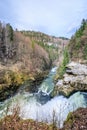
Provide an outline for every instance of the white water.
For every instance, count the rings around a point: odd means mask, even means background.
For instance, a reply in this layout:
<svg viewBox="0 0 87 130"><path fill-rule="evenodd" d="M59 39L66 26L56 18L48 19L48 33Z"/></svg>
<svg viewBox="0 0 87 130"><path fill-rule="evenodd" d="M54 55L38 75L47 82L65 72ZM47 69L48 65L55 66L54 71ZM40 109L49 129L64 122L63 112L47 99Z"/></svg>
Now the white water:
<svg viewBox="0 0 87 130"><path fill-rule="evenodd" d="M49 95L51 91L52 93L52 91L54 87L53 78L57 69L57 67L54 68L53 67L49 74L47 79L43 81L39 89L39 93L41 90L44 94L45 93Z"/></svg>
<svg viewBox="0 0 87 130"><path fill-rule="evenodd" d="M24 119L29 119L29 118L40 121L47 121L45 122L51 123L53 119L53 115L55 114L55 118L57 121L57 125L60 127L62 127L63 123L67 116L70 111L73 111L80 107L84 107L84 109L87 105L86 98L87 100L87 93L78 92L74 94L69 98L68 99L63 96L57 96L50 100L48 95L51 91L53 89L54 85L52 81L52 79L55 73L56 69L52 69L48 76L48 78L44 81L43 82L40 87L39 92L36 94L29 94L29 93L24 91L21 93L16 94L14 97L7 100L0 104L0 116L1 118L4 114L5 116L5 111L7 106L10 106L10 109L8 114L11 114L11 110L13 110L13 107L20 107L20 113L19 115Z"/></svg>

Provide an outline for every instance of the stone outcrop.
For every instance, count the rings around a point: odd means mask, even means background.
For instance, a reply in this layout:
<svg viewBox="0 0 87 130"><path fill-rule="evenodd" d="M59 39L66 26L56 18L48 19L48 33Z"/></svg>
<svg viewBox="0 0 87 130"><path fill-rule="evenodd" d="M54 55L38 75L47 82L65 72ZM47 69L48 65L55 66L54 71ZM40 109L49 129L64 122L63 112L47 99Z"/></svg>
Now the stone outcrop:
<svg viewBox="0 0 87 130"><path fill-rule="evenodd" d="M73 93L77 91L87 91L87 67L86 65L74 62L69 63L66 67L66 73L63 75L63 79L59 79L58 82L57 82L52 95L63 94L63 95L68 97L69 96Z"/></svg>

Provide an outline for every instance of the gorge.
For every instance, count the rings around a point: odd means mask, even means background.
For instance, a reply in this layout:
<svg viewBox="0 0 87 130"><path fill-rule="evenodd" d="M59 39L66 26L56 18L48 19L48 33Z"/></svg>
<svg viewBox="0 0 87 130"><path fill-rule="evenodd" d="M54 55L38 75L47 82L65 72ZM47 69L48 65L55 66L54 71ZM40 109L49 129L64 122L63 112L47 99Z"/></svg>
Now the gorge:
<svg viewBox="0 0 87 130"><path fill-rule="evenodd" d="M1 23L0 30L0 126L2 130L5 125L4 124L7 120L7 125L10 119L11 120L13 115L13 120L17 125L17 121L18 120L23 123L27 121L29 124L29 120L34 123L41 122L48 124L48 126L52 125L51 130L63 129L66 125L65 123L70 123L69 125L72 130L72 125L75 121L73 115L69 117L69 114L80 111L84 112L87 108L87 41L86 43L87 35L87 20L85 20L79 29L71 39L54 37L55 36L50 36L40 32L28 31L23 31L13 30L9 24L3 25ZM11 121L11 124L5 126L7 127L11 125L14 127ZM14 111L17 111L17 114L14 114ZM18 118L15 120L14 115ZM13 129L17 130L16 127ZM55 125L55 128L52 127ZM86 120L87 118L83 119ZM38 130L39 125L37 129ZM6 129L7 130L10 128Z"/></svg>

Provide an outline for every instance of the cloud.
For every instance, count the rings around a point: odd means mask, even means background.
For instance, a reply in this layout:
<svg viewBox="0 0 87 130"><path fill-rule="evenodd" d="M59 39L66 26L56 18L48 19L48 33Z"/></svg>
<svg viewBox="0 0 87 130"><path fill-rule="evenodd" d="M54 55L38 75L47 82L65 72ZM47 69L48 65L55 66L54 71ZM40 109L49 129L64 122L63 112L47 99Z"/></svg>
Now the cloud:
<svg viewBox="0 0 87 130"><path fill-rule="evenodd" d="M0 1L1 8L0 9L0 16L1 20L5 20L5 22L9 22L11 23L13 27L20 29L28 29L41 31L52 35L59 36L65 36L70 37L75 29L76 27L77 29L79 24L80 25L82 18L87 18L87 14L86 13L87 9L86 4L87 6L87 0L60 0L43 0L45 1L37 0L25 0L27 1L21 0L16 0L14 1L10 0L2 1L4 0Z"/></svg>
<svg viewBox="0 0 87 130"><path fill-rule="evenodd" d="M67 34L75 32L79 27L80 26L78 22L73 22L69 27L67 30Z"/></svg>

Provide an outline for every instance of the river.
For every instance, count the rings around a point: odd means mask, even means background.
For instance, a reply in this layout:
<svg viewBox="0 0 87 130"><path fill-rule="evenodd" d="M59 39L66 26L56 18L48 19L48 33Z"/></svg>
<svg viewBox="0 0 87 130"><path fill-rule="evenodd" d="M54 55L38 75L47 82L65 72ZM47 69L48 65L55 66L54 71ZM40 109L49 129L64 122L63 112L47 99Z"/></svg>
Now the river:
<svg viewBox="0 0 87 130"><path fill-rule="evenodd" d="M33 119L38 121L42 121L50 123L52 123L54 117L57 122L58 127L62 127L63 125L63 123L67 116L69 112L71 112L81 107L86 108L87 106L87 93L81 92L77 92L68 98L67 98L62 95L55 96L55 97L51 99L49 95L52 91L54 87L53 78L56 72L56 68L57 70L56 66L54 69L53 67L49 74L47 78L43 81L38 90L38 93L31 93L24 91L26 90L22 88L22 89L20 88L16 95L8 99L3 102L0 103L0 118L4 117L6 114L11 114L12 114L14 107L19 108L19 116L23 118L24 119ZM7 108L8 109L8 113L7 112Z"/></svg>

